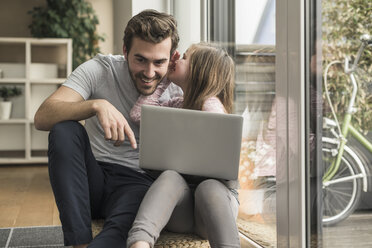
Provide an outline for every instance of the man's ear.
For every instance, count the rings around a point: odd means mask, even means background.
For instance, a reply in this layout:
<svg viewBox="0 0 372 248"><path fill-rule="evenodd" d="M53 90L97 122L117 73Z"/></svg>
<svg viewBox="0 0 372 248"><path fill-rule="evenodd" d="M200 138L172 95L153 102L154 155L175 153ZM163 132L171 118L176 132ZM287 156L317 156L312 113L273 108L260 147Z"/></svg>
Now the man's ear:
<svg viewBox="0 0 372 248"><path fill-rule="evenodd" d="M128 60L128 55L127 50L125 45L123 45L123 54L126 60Z"/></svg>
<svg viewBox="0 0 372 248"><path fill-rule="evenodd" d="M175 50L173 54L171 56L170 61L173 62L174 62L180 59L180 52L177 50Z"/></svg>

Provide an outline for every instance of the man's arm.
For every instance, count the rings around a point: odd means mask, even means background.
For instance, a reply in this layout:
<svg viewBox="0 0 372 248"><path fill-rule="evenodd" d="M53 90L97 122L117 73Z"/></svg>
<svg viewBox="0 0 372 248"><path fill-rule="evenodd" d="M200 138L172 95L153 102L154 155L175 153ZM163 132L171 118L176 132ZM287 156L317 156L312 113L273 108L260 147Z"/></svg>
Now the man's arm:
<svg viewBox="0 0 372 248"><path fill-rule="evenodd" d="M111 104L107 101L103 99L89 100L85 101L79 93L65 86L61 86L60 88L44 101L35 114L34 121L35 127L39 130L49 131L56 123L67 120L74 120L78 121L86 119L96 115L105 133L105 139L116 141L114 145L118 146L123 143L126 135L127 135L131 144L134 149L136 148L136 140L134 134L124 116Z"/></svg>
<svg viewBox="0 0 372 248"><path fill-rule="evenodd" d="M40 130L49 131L56 123L67 120L74 120L78 121L86 119L94 115L92 106L93 102L89 101L85 101L80 94L73 90L64 86L62 86L48 98L43 102L37 111L34 118L34 122L36 129Z"/></svg>

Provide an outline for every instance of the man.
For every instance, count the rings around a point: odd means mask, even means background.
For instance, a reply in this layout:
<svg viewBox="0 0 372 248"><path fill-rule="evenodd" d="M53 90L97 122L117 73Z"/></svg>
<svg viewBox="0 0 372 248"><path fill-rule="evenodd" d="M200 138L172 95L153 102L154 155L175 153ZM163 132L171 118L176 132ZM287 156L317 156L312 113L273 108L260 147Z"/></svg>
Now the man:
<svg viewBox="0 0 372 248"><path fill-rule="evenodd" d="M179 39L175 19L169 15L150 10L146 10L133 17L128 23L124 33L123 56L99 55L78 67L69 77L63 85L42 104L35 115L35 127L40 130L50 130L48 155L50 180L60 215L64 235L65 245L71 245L75 247L115 247L125 247L127 235L143 197L154 179L139 169L137 142L139 138L139 128L129 119L129 112L140 94L147 95L152 94L158 85L165 77L169 68L180 55L176 51ZM95 218L105 218L103 231L92 241L91 220ZM85 120L85 128L76 121Z"/></svg>

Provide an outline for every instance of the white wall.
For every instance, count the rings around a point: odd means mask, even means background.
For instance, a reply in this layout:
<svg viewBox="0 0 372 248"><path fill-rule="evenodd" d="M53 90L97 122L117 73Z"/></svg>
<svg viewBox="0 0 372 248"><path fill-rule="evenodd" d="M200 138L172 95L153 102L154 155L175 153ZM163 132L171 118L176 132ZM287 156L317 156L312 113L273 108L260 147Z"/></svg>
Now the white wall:
<svg viewBox="0 0 372 248"><path fill-rule="evenodd" d="M132 3L132 15L136 15L137 14L143 10L148 9L154 9L160 12L168 12L169 10L170 1L168 0L133 0Z"/></svg>
<svg viewBox="0 0 372 248"><path fill-rule="evenodd" d="M123 40L124 30L127 24L127 23L132 16L132 0L113 0L113 32L114 30L113 39L113 53L116 54L123 54L123 49L122 51L123 44Z"/></svg>
<svg viewBox="0 0 372 248"><path fill-rule="evenodd" d="M97 30L98 34L102 35L106 38L104 42L100 41L99 45L101 49L101 53L106 54L108 54L113 53L114 49L114 41L113 43L114 35L114 26L113 21L114 23L113 12L114 12L113 5L113 0L88 0L86 1L91 3L93 8L94 9L99 20L99 25L97 26Z"/></svg>
<svg viewBox="0 0 372 248"><path fill-rule="evenodd" d="M38 6L46 6L45 0L0 0L0 37L31 37L30 31L28 27L32 20L31 15L27 14L28 11L33 9L33 7Z"/></svg>
<svg viewBox="0 0 372 248"><path fill-rule="evenodd" d="M253 43L253 40L257 31L258 26L260 22L261 17L267 2L267 0L236 0L236 17L235 21L236 23L236 44L249 44Z"/></svg>
<svg viewBox="0 0 372 248"><path fill-rule="evenodd" d="M200 25L201 21L200 16L200 0L187 0L189 1L181 0L174 0L173 9L173 14L177 20L180 39L180 41L178 49L182 55L191 44L200 42Z"/></svg>

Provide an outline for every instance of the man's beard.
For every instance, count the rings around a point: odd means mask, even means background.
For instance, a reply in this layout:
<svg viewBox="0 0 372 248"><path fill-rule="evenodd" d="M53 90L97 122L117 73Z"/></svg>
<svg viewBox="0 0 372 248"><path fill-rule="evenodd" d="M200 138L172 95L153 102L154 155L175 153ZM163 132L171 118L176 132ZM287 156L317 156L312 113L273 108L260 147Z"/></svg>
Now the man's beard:
<svg viewBox="0 0 372 248"><path fill-rule="evenodd" d="M154 86L153 84L147 88L146 85L142 84L142 78L146 78L143 74L139 73L138 73L135 75L134 76L132 72L130 72L130 75L132 79L134 85L138 92L143 95L147 96L153 94L159 84L164 78L165 76L162 78L158 77L160 76L154 76L156 77L152 80L154 81L157 81ZM151 91L150 92L146 90L150 90L151 88ZM144 87L139 87L142 86Z"/></svg>

